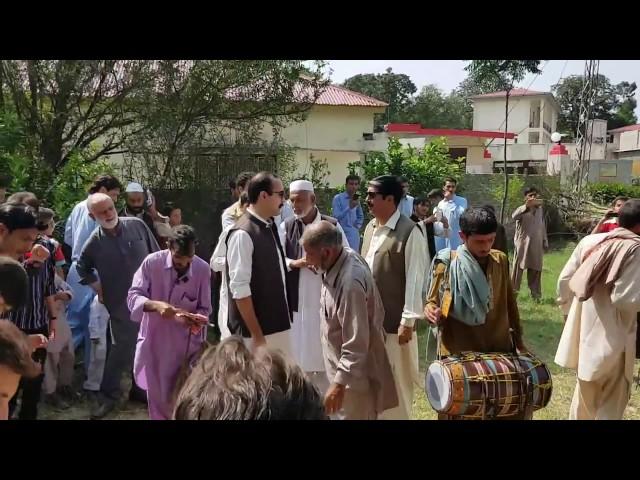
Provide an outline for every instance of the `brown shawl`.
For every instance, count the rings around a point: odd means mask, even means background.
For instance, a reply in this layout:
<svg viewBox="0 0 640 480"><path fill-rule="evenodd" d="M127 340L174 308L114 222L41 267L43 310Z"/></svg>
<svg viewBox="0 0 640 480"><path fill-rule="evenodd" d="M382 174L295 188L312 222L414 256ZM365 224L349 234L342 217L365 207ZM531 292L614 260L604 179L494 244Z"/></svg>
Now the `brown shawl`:
<svg viewBox="0 0 640 480"><path fill-rule="evenodd" d="M569 285L579 301L588 300L593 294L596 285L603 284L610 288L618 278L629 257L640 247L640 236L624 228L617 228L611 232L600 242L586 252L579 267L571 279Z"/></svg>

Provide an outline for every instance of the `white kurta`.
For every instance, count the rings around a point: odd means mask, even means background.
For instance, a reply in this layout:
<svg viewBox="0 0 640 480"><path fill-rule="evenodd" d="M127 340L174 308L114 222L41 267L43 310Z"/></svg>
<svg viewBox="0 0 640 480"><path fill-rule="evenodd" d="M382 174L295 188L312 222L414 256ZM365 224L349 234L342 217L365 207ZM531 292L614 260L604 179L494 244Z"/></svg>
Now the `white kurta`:
<svg viewBox="0 0 640 480"><path fill-rule="evenodd" d="M621 366L620 357L624 353L624 377L631 386L635 360L636 322L637 313L640 309L640 251L636 251L629 259L620 276L610 291L603 285L597 285L591 298L583 302L577 300L569 286L570 279L581 264L585 252L609 234L588 235L578 245L560 275L558 282L559 301L564 312L568 317L559 344L555 359L558 365L577 370L578 379L583 381L602 382L615 375Z"/></svg>
<svg viewBox="0 0 640 480"><path fill-rule="evenodd" d="M291 335L293 354L296 361L305 372L325 372L321 341L321 332L320 328L321 316L320 298L322 286L322 275L313 273L309 268L303 268L300 272L298 292L298 311L293 311L293 321L291 329ZM337 227L342 235L343 248L350 248L342 228L338 223ZM322 220L319 210L314 220L308 225L303 226L305 230L310 225L317 224ZM293 259L287 258L286 262L288 268ZM284 223L282 223L280 231L284 231Z"/></svg>

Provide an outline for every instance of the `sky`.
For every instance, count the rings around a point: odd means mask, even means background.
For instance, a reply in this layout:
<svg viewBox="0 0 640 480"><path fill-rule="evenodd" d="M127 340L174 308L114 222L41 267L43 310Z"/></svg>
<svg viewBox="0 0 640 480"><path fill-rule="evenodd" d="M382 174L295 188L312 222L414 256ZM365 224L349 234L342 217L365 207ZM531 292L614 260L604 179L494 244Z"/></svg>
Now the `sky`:
<svg viewBox="0 0 640 480"><path fill-rule="evenodd" d="M416 85L419 91L422 87L428 84L434 84L447 93L457 87L462 80L466 77L465 62L461 60L328 60L329 67L332 71L331 78L334 83L340 83L351 76L361 73L384 73L387 67L391 67L395 73L403 73L408 75ZM562 78L572 75L582 75L584 71L584 60L551 60L542 62L543 72L539 76L530 75L524 79L519 86L533 90L547 91ZM640 60L600 60L600 73L606 75L613 84L623 81L636 82L640 88ZM636 114L640 119L640 94L636 94L639 105L636 109Z"/></svg>

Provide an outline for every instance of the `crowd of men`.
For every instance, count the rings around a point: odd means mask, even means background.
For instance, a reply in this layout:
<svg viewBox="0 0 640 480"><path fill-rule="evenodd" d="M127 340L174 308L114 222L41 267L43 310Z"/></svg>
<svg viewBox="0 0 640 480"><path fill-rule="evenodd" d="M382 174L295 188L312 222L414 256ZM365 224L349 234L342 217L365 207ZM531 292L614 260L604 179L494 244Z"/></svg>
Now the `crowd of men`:
<svg viewBox="0 0 640 480"><path fill-rule="evenodd" d="M466 199L456 194L457 180L446 177L441 188L412 197L407 178L385 175L367 181L366 190L356 174L346 177L345 190L334 197L331 212L320 211L312 182L298 179L289 185L270 172L241 172L231 187L235 202L221 214L222 232L208 264L196 255L196 230L182 223L182 210L171 204L159 211L152 193L134 181L126 186L124 209L115 208L123 185L109 174L96 178L86 199L75 206L65 225L64 242L70 249L68 274L60 243L52 238L55 214L29 192L14 193L0 207L0 317L0 395L0 418L36 419L40 400L62 410L80 398L73 386L75 351L83 351L84 394L91 401L91 419L104 418L127 398L147 402L150 419L411 419L416 388L420 388L417 326L427 321L427 361L435 359L437 343L441 354L454 355L463 352L526 352L516 297L525 269L532 298L540 301L543 255L548 246L543 203L535 187L525 189L523 205L515 210L514 256L510 269L505 231L491 206L469 207ZM569 418L621 418L630 397L640 296L636 279L640 258L640 200L619 198L590 235L581 240L558 280L559 303L567 318L555 361L577 371L577 383ZM221 336L218 346L207 344L207 328L219 294L214 318ZM523 410L513 418L531 419ZM371 218L365 226L364 204Z"/></svg>

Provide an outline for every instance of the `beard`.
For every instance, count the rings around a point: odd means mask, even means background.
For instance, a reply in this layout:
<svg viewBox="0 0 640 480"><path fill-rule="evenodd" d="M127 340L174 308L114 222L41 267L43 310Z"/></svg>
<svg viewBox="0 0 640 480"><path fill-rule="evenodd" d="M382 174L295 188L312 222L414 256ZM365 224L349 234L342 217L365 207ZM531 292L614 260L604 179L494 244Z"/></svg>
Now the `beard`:
<svg viewBox="0 0 640 480"><path fill-rule="evenodd" d="M127 209L132 213L136 214L137 215L143 212L144 208L143 206L131 206L127 205Z"/></svg>
<svg viewBox="0 0 640 480"><path fill-rule="evenodd" d="M116 216L113 220L107 221L103 219L99 219L98 222L101 227L110 230L116 227L118 223L118 217Z"/></svg>
<svg viewBox="0 0 640 480"><path fill-rule="evenodd" d="M310 214L314 207L312 206L310 207L299 214L296 214L294 211L294 215L296 219L302 219L306 217L306 216Z"/></svg>

